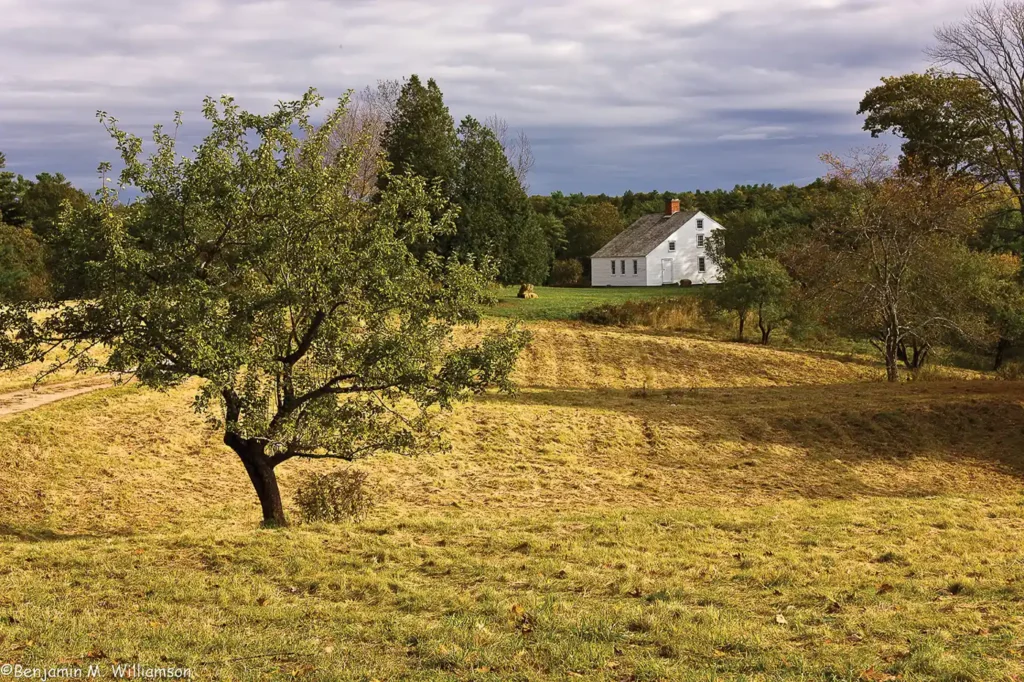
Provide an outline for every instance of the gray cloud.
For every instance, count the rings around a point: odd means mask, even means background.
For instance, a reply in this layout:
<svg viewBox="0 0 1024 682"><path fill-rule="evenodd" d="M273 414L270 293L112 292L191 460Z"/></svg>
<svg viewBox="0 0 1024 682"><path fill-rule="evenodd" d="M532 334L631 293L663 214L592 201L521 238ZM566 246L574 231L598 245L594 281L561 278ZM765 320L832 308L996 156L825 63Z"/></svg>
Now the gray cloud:
<svg viewBox="0 0 1024 682"><path fill-rule="evenodd" d="M266 109L279 99L296 97L311 84L330 97L382 78L399 78L414 72L437 78L455 116L500 114L532 136L538 154L532 189L619 193L626 189L730 186L734 183L808 181L820 172L817 154L867 142L855 113L860 96L881 77L924 67L922 52L935 25L961 16L964 0L592 0L569 2L443 0L427 3L409 0L167 0L161 3L113 0L101 4L67 0L0 0L0 145L13 169L27 173L58 169L83 185L94 186L93 170L99 161L114 157L109 142L91 117L98 108L108 111L140 134L178 109L186 111L185 142L198 140L204 130L197 110L203 96L231 93L249 108Z"/></svg>

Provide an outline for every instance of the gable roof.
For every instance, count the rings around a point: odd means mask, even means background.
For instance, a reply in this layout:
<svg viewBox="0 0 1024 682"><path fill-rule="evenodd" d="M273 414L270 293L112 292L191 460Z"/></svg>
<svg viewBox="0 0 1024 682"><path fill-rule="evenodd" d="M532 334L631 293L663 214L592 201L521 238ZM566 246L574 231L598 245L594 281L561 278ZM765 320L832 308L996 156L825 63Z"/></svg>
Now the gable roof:
<svg viewBox="0 0 1024 682"><path fill-rule="evenodd" d="M680 211L668 216L662 213L650 214L643 216L619 234L592 256L592 258L635 257L645 256L663 242L677 230L700 212L695 211Z"/></svg>

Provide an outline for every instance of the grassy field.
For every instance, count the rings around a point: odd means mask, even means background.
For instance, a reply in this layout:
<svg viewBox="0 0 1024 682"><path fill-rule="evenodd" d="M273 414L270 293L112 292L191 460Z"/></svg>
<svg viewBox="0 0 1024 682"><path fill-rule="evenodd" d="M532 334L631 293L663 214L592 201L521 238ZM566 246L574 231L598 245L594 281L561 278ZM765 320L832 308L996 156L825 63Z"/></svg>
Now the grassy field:
<svg viewBox="0 0 1024 682"><path fill-rule="evenodd" d="M530 320L571 320L583 311L605 304L615 304L633 300L641 300L652 297L693 296L704 290L700 287L565 287L536 287L537 299L520 299L516 297L520 287L501 287L498 293L498 304L487 311L490 316Z"/></svg>
<svg viewBox="0 0 1024 682"><path fill-rule="evenodd" d="M258 509L243 469L190 407L191 387L160 393L121 386L6 419L0 428L0 663L109 665L112 661L191 667L197 679L420 680L1017 680L1024 674L1024 384L950 373L945 380L887 385L871 362L558 322L531 323L537 337L518 366L519 396L486 396L459 409L449 422L452 453L411 459L384 456L355 465L369 471L381 503L364 523L258 531ZM301 472L324 467L290 462L280 470L287 497Z"/></svg>

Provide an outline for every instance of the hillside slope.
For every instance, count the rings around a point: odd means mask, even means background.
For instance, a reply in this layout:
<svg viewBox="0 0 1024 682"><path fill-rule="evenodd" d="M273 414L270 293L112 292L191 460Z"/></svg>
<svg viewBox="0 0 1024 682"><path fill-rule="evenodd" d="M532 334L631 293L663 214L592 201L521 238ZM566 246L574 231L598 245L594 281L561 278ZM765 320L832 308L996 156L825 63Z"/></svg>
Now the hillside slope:
<svg viewBox="0 0 1024 682"><path fill-rule="evenodd" d="M534 335L534 342L525 352L518 367L517 381L524 387L639 389L646 384L649 388L672 389L850 383L878 379L881 375L878 367L865 358L822 354L816 355L783 351L756 345L729 343L679 336L563 322L559 323L534 323L526 326Z"/></svg>
<svg viewBox="0 0 1024 682"><path fill-rule="evenodd" d="M850 362L752 346L604 329L568 323L532 324L534 339L517 368L518 396L490 395L462 407L447 421L453 452L413 459L385 456L362 463L394 497L419 507L474 502L518 508L586 508L605 505L646 506L692 502L713 495L744 504L764 497L815 494L920 493L944 489L934 469L940 465L951 480L963 468L983 468L998 477L1011 469L1017 440L997 428L1012 416L1019 384L1007 382L929 383L891 387L877 381L878 368L859 360ZM251 523L253 504L244 471L201 417L191 411L192 387L159 393L126 386L5 420L0 439L0 506L25 522L73 530L125 530L161 526L211 515ZM285 487L302 471L315 466L296 461L280 470ZM963 422L973 432L969 439L946 427ZM964 415L975 401L984 406L967 424Z"/></svg>
<svg viewBox="0 0 1024 682"><path fill-rule="evenodd" d="M865 670L913 679L994 679L1023 674L1024 572L1019 561L1024 525L1020 494L1024 463L1024 384L998 381L945 381L887 386L872 363L564 323L537 323L534 342L518 367L519 395L490 395L459 408L449 421L452 452L410 459L385 455L356 465L369 471L381 504L364 524L257 531L258 509L243 469L191 406L192 387L161 393L123 386L0 420L0 661L163 661L196 667L214 679L393 679L560 679L578 674L591 679L858 679ZM302 471L333 465L289 463L280 470L287 498Z"/></svg>

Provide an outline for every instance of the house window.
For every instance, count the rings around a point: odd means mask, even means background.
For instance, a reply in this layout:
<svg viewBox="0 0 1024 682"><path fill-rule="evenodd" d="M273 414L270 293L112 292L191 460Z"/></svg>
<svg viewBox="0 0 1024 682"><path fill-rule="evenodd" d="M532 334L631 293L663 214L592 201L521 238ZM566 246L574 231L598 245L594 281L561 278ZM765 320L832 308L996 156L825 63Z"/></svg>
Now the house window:
<svg viewBox="0 0 1024 682"><path fill-rule="evenodd" d="M633 267L633 275L637 275L638 273L638 263L637 259L632 261Z"/></svg>
<svg viewBox="0 0 1024 682"><path fill-rule="evenodd" d="M697 247L703 247L704 245L704 235L702 234L698 234L697 237Z"/></svg>
<svg viewBox="0 0 1024 682"><path fill-rule="evenodd" d="M620 261L621 268L621 272L624 276L626 273L625 260L621 260L623 261Z"/></svg>
<svg viewBox="0 0 1024 682"><path fill-rule="evenodd" d="M698 219L696 225L696 229L698 230L702 230L704 226L704 220L702 219Z"/></svg>
<svg viewBox="0 0 1024 682"><path fill-rule="evenodd" d="M669 253L670 252L674 252L676 249L676 242L674 241L669 241L668 246Z"/></svg>
<svg viewBox="0 0 1024 682"><path fill-rule="evenodd" d="M614 260L612 260L611 263L611 274L614 275L616 274L616 264Z"/></svg>
<svg viewBox="0 0 1024 682"><path fill-rule="evenodd" d="M704 257L699 257L698 260L698 271L703 274L706 270L705 259Z"/></svg>

